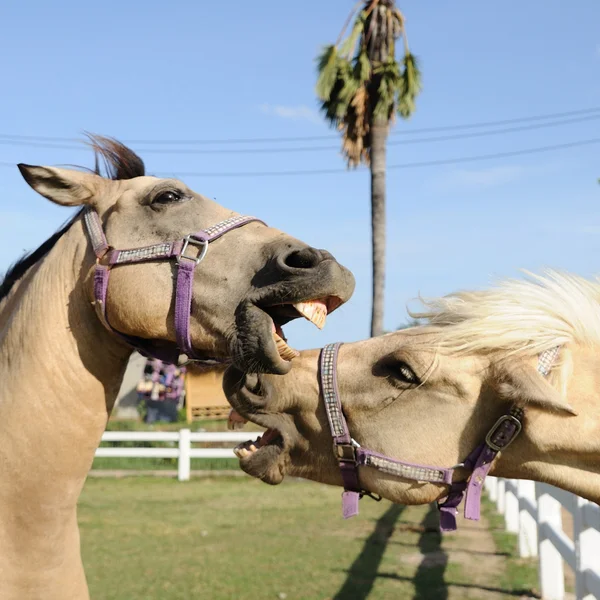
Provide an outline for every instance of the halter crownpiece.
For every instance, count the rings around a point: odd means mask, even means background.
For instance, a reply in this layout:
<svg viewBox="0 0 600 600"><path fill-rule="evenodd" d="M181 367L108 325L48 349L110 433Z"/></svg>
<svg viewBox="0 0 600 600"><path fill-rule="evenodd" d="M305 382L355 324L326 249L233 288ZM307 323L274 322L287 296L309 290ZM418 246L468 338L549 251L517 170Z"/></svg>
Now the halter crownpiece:
<svg viewBox="0 0 600 600"><path fill-rule="evenodd" d="M173 364L178 362L180 353L185 354L189 360L200 363L213 364L217 361L199 358L193 348L190 337L190 323L193 279L196 266L205 258L210 243L231 231L252 222L265 223L259 219L249 216L235 216L222 221L204 230L190 234L181 239L133 249L119 250L109 247L98 213L90 207L86 207L83 214L84 222L92 247L97 258L94 276L94 304L97 315L106 328L117 335L144 356L157 359ZM177 274L175 289L175 327L177 347L175 352L153 341L126 335L114 329L108 321L106 309L108 285L110 270L114 267L128 264L175 259ZM189 246L199 248L197 255L187 253Z"/></svg>
<svg viewBox="0 0 600 600"><path fill-rule="evenodd" d="M319 361L319 377L324 404L333 441L333 449L340 468L344 487L342 498L342 511L345 519L358 514L358 500L366 495L379 500L360 485L358 467L363 466L371 467L391 475L421 483L426 482L446 484L451 487L444 501L439 503L441 531L452 531L456 529L457 509L466 493L464 514L466 519L479 520L481 495L484 481L497 454L508 446L521 431L524 412L522 408L513 406L508 413L500 417L488 432L483 442L459 465L450 468L421 465L400 461L361 447L351 436L343 411L337 380L337 359L341 343L327 345L322 349ZM538 360L538 372L544 376L548 375L558 355L560 347L556 347L540 353ZM453 474L456 468L466 469L470 474L468 481L453 482Z"/></svg>

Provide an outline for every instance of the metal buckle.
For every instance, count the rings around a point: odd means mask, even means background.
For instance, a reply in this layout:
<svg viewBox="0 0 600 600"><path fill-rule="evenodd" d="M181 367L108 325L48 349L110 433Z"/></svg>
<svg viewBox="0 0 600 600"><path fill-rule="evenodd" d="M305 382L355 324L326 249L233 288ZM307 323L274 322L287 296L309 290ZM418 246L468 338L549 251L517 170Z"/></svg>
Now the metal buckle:
<svg viewBox="0 0 600 600"><path fill-rule="evenodd" d="M208 250L208 246L209 242L206 240L199 240L194 238L192 233L184 238L184 242L182 248L180 252L176 258L177 263L180 263L182 259L185 259L193 261L198 265L204 258ZM185 255L185 251L189 245L195 246L201 249L199 255L195 257Z"/></svg>
<svg viewBox="0 0 600 600"><path fill-rule="evenodd" d="M514 415L504 415L497 420L497 421L487 434L485 440L486 444L492 449L498 453L509 446L519 434L522 428L522 423ZM504 446L499 446L492 441L492 438L499 428L505 421L512 421L517 428L511 437Z"/></svg>
<svg viewBox="0 0 600 600"><path fill-rule="evenodd" d="M366 496L376 501L376 502L380 502L382 500L382 496L369 492L365 490L362 490L359 494L359 499L362 499L362 497Z"/></svg>
<svg viewBox="0 0 600 600"><path fill-rule="evenodd" d="M334 443L334 453L339 461L350 462L356 463L356 455L355 446L348 444L340 444Z"/></svg>

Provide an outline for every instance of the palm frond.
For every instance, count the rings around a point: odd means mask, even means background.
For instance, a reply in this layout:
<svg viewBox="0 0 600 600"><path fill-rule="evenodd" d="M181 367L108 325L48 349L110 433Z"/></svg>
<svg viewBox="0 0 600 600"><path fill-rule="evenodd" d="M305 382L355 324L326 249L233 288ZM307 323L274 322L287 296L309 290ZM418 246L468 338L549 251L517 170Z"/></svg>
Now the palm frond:
<svg viewBox="0 0 600 600"><path fill-rule="evenodd" d="M352 99L353 94L357 87L353 77L351 64L346 60L342 58L338 58L336 65L337 70L335 76L335 80L328 97L322 100L321 107L327 119L337 125L344 115Z"/></svg>
<svg viewBox="0 0 600 600"><path fill-rule="evenodd" d="M354 60L354 77L358 82L363 83L367 81L371 77L372 67L371 63L367 54L366 49L362 48L360 52L357 55Z"/></svg>
<svg viewBox="0 0 600 600"><path fill-rule="evenodd" d="M364 10L358 16L355 22L352 30L350 34L339 47L339 55L351 60L355 53L356 45L359 38L364 32L365 21Z"/></svg>
<svg viewBox="0 0 600 600"><path fill-rule="evenodd" d="M352 99L345 116L342 140L342 151L347 158L349 167L355 167L359 165L361 161L368 163L367 145L366 140L368 139L369 125L369 101L367 88L363 85L358 88Z"/></svg>
<svg viewBox="0 0 600 600"><path fill-rule="evenodd" d="M409 118L416 109L415 99L422 89L421 80L421 74L417 58L412 54L406 54L403 59L403 69L398 90L398 112L402 118Z"/></svg>
<svg viewBox="0 0 600 600"><path fill-rule="evenodd" d="M370 162L370 145L371 127L375 121L394 122L396 113L407 119L415 110L415 100L421 89L421 75L417 59L409 51L402 13L397 9L393 0L363 0L363 8L357 13L357 8L353 9L336 44L325 47L317 58L318 74L316 89L325 118L340 131L342 138L342 151L351 167ZM404 41L404 57L400 60L395 59L396 40L401 37ZM355 18L349 36L341 40L352 18Z"/></svg>
<svg viewBox="0 0 600 600"><path fill-rule="evenodd" d="M396 102L396 96L400 83L401 78L400 67L394 57L390 56L385 62L377 66L374 72L378 76L379 82L377 88L377 100L373 112L375 119L389 119L393 113Z"/></svg>
<svg viewBox="0 0 600 600"><path fill-rule="evenodd" d="M316 86L316 92L318 97L322 100L326 100L329 98L336 81L338 70L338 55L336 47L333 44L325 47L317 59L318 78Z"/></svg>

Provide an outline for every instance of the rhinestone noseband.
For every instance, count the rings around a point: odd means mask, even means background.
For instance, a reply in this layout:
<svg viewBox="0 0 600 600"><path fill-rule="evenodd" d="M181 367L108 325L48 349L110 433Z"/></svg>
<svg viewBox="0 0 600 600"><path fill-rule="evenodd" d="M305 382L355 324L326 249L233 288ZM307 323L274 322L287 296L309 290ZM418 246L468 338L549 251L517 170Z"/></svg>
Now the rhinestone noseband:
<svg viewBox="0 0 600 600"><path fill-rule="evenodd" d="M358 514L358 500L366 495L378 500L382 499L361 487L359 479L359 467L370 467L400 478L420 482L428 482L449 485L448 497L438 504L440 511L440 528L443 532L456 530L457 509L466 494L464 513L466 519L479 520L481 495L485 479L497 454L508 446L521 431L524 412L522 408L513 406L508 413L500 417L488 432L483 442L459 465L449 468L415 464L397 460L361 447L351 436L343 411L337 380L337 362L340 343L326 345L321 352L319 363L319 375L324 404L333 441L334 454L338 462L343 481L342 508L344 519ZM540 354L538 361L538 372L544 376L548 375L557 357L560 347L555 347ZM468 481L453 482L453 472L459 467L471 473Z"/></svg>

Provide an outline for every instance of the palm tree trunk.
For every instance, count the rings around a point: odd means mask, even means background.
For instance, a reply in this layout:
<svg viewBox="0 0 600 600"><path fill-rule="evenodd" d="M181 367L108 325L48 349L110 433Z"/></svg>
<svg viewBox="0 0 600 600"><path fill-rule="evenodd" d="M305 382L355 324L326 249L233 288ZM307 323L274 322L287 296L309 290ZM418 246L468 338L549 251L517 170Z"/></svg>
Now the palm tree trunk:
<svg viewBox="0 0 600 600"><path fill-rule="evenodd" d="M383 331L384 293L385 283L385 260L386 228L385 206L386 188L385 182L386 170L386 144L388 132L388 124L385 120L374 123L371 130L370 168L371 172L371 198L372 220L372 251L373 295L371 329L371 336L381 335Z"/></svg>

